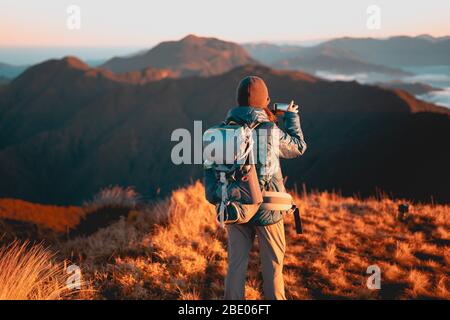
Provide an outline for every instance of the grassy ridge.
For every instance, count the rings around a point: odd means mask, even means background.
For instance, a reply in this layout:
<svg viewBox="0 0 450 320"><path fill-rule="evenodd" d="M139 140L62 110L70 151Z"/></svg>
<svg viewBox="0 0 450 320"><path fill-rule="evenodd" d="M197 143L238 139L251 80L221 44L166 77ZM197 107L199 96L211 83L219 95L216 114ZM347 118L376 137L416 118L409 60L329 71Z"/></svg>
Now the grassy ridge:
<svg viewBox="0 0 450 320"><path fill-rule="evenodd" d="M305 234L300 236L295 235L292 216L285 218L287 249L284 272L288 299L362 298L385 299L434 298L449 299L450 231L450 207L440 205L416 205L411 208L411 213L400 220L397 216L397 202L387 198L363 200L329 193L314 193L306 195L295 195L296 201L301 208ZM221 299L223 292L223 280L226 273L226 232L218 227L214 220L214 208L204 200L204 188L199 182L189 187L174 191L169 199L152 205L134 205L128 208L118 220L88 235L78 235L54 244L54 249L59 251L58 259L74 262L81 267L84 280L90 291L82 298L107 299ZM252 251L246 293L248 299L262 299L262 281L259 267L257 243ZM381 290L370 290L366 287L367 267L375 264L381 268ZM107 206L96 210L108 210Z"/></svg>

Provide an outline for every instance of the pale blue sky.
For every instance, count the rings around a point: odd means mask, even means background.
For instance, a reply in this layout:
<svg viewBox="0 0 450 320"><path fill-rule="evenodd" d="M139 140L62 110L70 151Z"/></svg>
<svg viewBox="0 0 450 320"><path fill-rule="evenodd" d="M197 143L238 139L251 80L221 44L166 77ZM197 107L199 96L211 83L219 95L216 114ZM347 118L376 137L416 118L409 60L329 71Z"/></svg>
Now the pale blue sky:
<svg viewBox="0 0 450 320"><path fill-rule="evenodd" d="M401 0L386 0L380 1L352 0L329 1L317 0L308 1L290 0L278 0L274 1L260 0L150 0L144 1L130 0L126 1L98 0L41 0L37 1L9 0L0 0L0 46L116 46L126 46L148 47L161 41L180 38L190 33L205 36L213 36L238 42L253 42L270 41L285 42L328 38L342 36L362 36L383 37L402 34L413 35L427 33L437 36L450 34L450 0L411 1ZM67 14L65 9L73 3L81 8L81 30L69 31L66 25ZM367 7L374 4L381 8L381 30L370 30L366 27Z"/></svg>

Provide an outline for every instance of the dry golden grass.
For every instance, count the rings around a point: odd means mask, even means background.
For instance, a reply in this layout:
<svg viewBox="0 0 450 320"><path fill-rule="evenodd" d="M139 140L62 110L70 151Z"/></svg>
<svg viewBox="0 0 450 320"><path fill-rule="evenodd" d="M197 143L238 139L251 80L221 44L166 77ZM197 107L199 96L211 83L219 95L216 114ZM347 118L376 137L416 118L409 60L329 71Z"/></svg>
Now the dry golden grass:
<svg viewBox="0 0 450 320"><path fill-rule="evenodd" d="M36 204L21 200L15 199L0 199L0 218L4 219L8 219L26 222L32 222L54 230L60 232L66 232L67 230L76 226L84 215L84 211L80 207L70 206L71 207L44 205Z"/></svg>
<svg viewBox="0 0 450 320"><path fill-rule="evenodd" d="M327 193L315 193L305 196L295 196L297 205L301 208L304 231L304 235L295 235L292 215L285 218L287 245L284 272L288 299L322 299L345 298L380 299L417 299L423 298L450 299L449 286L450 207L441 205L415 205L408 216L400 222L397 216L397 202L386 198L364 200ZM192 186L174 191L170 199L130 211L118 221L88 236L80 236L57 245L62 257L76 262L82 269L84 277L97 292L84 297L98 299L221 299L223 293L224 277L226 273L226 232L218 227L215 221L214 208L205 201L203 186L198 182ZM262 283L256 243L251 255L246 292L246 299L262 299ZM376 264L381 268L381 290L370 290L366 287L367 267Z"/></svg>
<svg viewBox="0 0 450 320"><path fill-rule="evenodd" d="M214 218L213 207L204 202L202 186L198 183L193 187L175 191L170 199L144 211L131 211L127 217L89 237L78 238L67 243L64 248L68 252L76 252L80 258L80 264L92 277L93 285L98 291L98 298L135 299L196 299L221 297L226 264L226 252L224 246L225 236L222 230L218 230Z"/></svg>
<svg viewBox="0 0 450 320"><path fill-rule="evenodd" d="M51 300L67 298L70 294L66 284L67 277L62 264L53 263L53 254L41 245L29 245L27 242L22 244L15 242L10 245L0 248L0 300Z"/></svg>
<svg viewBox="0 0 450 320"><path fill-rule="evenodd" d="M447 206L417 205L413 207L409 216L403 221L397 220L397 207L398 203L387 198L362 200L349 197L345 198L327 193L316 193L301 199L297 197L296 201L302 208L305 234L299 237L295 236L291 226L291 219L287 218L288 232L288 246L286 259L287 281L298 286L308 288L300 295L294 285L288 286L288 293L293 298L399 298L403 299L414 298L450 298L448 273L449 225L450 208ZM381 290L369 290L365 285L367 277L366 268L374 263L381 268L382 275Z"/></svg>

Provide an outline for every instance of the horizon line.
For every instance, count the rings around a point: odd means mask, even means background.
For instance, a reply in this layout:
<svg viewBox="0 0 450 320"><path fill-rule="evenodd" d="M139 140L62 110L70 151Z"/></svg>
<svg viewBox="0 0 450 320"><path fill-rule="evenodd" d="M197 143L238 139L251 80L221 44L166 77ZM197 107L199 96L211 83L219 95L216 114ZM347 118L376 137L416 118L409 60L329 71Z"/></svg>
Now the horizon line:
<svg viewBox="0 0 450 320"><path fill-rule="evenodd" d="M290 44L288 43L297 44L304 42L323 42L336 39L342 39L346 38L353 39L363 39L386 40L393 38L402 37L416 38L426 36L436 39L446 38L450 38L450 34L444 35L434 35L426 32L424 33L418 33L414 35L402 34L396 34L385 36L354 36L348 35L302 39L294 40L268 40L246 41L235 41L226 37L214 36L207 36L191 33L187 33L180 38L169 38L165 40L157 41L149 46L153 46L168 41L179 41L187 36L192 35L202 38L213 38L225 41L232 42L243 45L248 44ZM75 45L77 44L57 45L58 44L50 45L38 45L28 44L10 45L0 44L0 49L5 48L84 48L130 48L134 47L137 48L148 47L149 44L104 44L99 45L85 44Z"/></svg>

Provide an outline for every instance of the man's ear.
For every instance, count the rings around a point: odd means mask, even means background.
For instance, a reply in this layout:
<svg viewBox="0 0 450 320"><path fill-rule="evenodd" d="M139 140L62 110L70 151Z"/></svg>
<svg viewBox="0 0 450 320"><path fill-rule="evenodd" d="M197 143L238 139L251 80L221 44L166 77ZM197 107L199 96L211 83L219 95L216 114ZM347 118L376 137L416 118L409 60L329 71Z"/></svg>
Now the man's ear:
<svg viewBox="0 0 450 320"><path fill-rule="evenodd" d="M267 103L266 107L269 105L271 100L269 96L267 98Z"/></svg>

